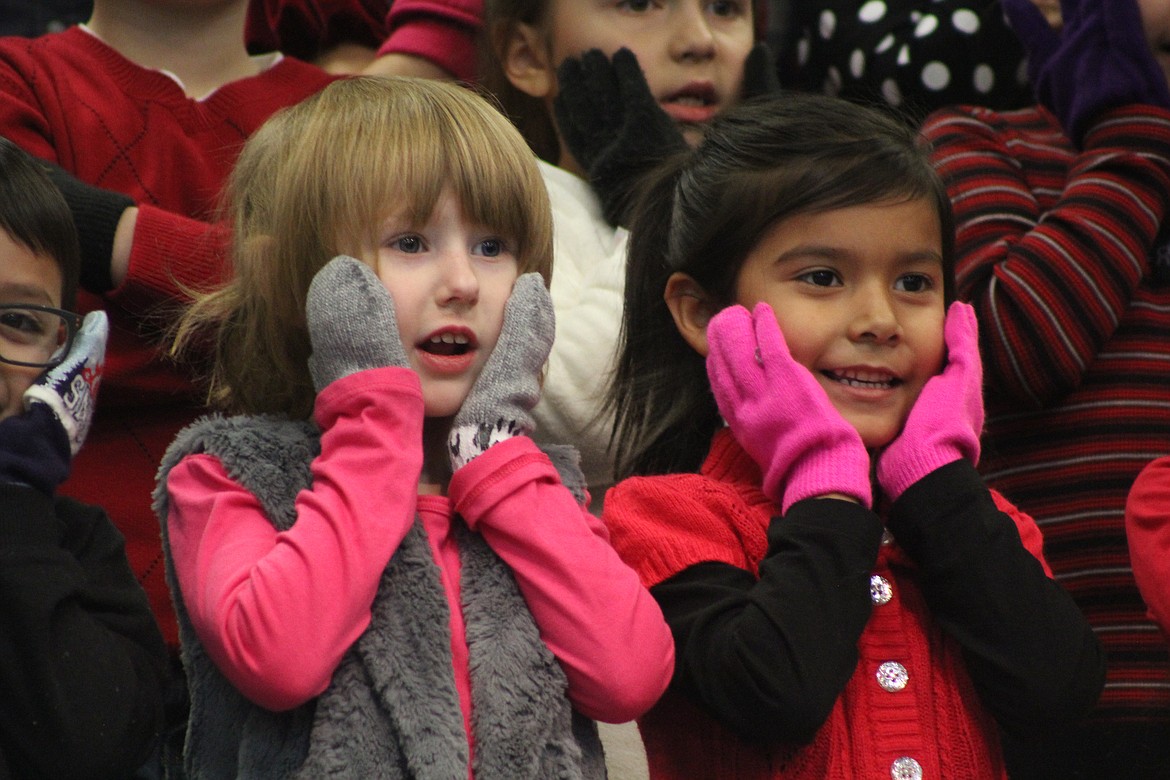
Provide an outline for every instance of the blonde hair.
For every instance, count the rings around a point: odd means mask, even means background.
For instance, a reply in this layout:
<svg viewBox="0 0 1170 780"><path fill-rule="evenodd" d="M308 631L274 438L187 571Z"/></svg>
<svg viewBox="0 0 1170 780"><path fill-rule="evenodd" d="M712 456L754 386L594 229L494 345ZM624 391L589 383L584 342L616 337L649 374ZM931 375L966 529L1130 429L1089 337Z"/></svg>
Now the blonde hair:
<svg viewBox="0 0 1170 780"><path fill-rule="evenodd" d="M402 210L414 224L425 224L445 187L451 189L469 220L485 225L514 241L520 273L535 271L550 281L552 257L552 223L546 190L531 152L513 125L487 101L466 88L437 81L402 78L353 78L332 83L318 94L273 115L246 143L226 186L224 208L232 226L232 278L220 289L198 295L176 325L172 354L179 356L208 345L214 358L208 382L208 405L233 414L277 413L300 419L310 415L315 395L307 367L310 345L304 314L307 289L315 273L337 254L360 255L363 246L375 246L379 224L391 213Z"/></svg>

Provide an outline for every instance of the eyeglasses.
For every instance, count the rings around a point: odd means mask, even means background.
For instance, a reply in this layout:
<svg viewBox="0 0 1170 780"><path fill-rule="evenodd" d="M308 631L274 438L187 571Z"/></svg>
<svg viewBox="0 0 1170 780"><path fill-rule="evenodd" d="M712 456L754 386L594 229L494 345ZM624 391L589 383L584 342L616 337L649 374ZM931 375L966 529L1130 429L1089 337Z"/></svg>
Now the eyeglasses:
<svg viewBox="0 0 1170 780"><path fill-rule="evenodd" d="M0 304L0 362L18 366L47 368L58 365L68 354L81 321L80 315L54 308L29 304Z"/></svg>

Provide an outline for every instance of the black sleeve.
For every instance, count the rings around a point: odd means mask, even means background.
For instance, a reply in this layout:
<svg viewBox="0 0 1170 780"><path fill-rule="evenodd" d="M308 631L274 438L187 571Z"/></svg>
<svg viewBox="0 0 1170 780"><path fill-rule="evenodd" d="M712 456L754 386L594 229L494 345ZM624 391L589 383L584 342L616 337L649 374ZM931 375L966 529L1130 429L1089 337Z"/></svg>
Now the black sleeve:
<svg viewBox="0 0 1170 780"><path fill-rule="evenodd" d="M976 470L964 460L940 468L909 488L892 507L888 525L900 545L919 565L922 591L936 621L961 645L970 675L984 704L1007 733L1034 736L1037 730L1081 717L1094 705L1104 684L1105 664L1102 648L1082 613L1067 593L1045 574L1038 560L1025 549L1014 521L998 509Z"/></svg>
<svg viewBox="0 0 1170 780"><path fill-rule="evenodd" d="M168 672L165 647L145 595L133 575L124 552L124 540L102 510L65 499L53 500L25 486L0 485L0 692L0 750L18 777L128 777L146 758L161 727L163 694Z"/></svg>
<svg viewBox="0 0 1170 780"><path fill-rule="evenodd" d="M651 588L673 632L676 648L676 672L671 684L706 708L718 721L745 739L764 742L809 742L822 725L855 669L858 641L872 610L868 581L878 553L883 526L875 514L857 504L831 499L811 499L795 503L785 517L773 519L768 530L769 549L759 568L759 577L728 564L711 562L694 565Z"/></svg>

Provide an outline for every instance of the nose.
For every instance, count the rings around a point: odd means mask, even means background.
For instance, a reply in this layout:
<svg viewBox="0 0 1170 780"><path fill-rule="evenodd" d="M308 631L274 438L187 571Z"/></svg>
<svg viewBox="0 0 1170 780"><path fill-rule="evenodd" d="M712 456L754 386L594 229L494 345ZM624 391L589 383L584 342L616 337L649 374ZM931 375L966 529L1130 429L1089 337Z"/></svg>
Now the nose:
<svg viewBox="0 0 1170 780"><path fill-rule="evenodd" d="M674 60L686 62L702 62L714 58L716 50L716 39L705 15L705 3L689 1L677 3L673 21L673 30L670 43L670 54Z"/></svg>
<svg viewBox="0 0 1170 780"><path fill-rule="evenodd" d="M479 280L474 268L470 254L465 250L452 250L443 253L441 260L441 271L438 298L441 306L470 306L478 301Z"/></svg>
<svg viewBox="0 0 1170 780"><path fill-rule="evenodd" d="M902 335L902 327L891 297L886 290L864 289L859 295L855 296L852 305L854 313L849 326L849 336L853 341L868 342L881 345L898 343Z"/></svg>

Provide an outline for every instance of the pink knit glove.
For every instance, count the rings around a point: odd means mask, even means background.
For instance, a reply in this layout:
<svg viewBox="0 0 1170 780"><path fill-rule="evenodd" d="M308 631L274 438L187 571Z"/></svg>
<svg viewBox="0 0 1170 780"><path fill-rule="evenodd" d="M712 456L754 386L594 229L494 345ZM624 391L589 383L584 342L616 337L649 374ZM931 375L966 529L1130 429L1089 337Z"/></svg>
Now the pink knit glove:
<svg viewBox="0 0 1170 780"><path fill-rule="evenodd" d="M869 456L857 430L841 417L814 376L792 358L770 305L759 302L752 313L737 304L722 311L711 320L706 331L709 347L707 371L719 410L738 441L762 468L764 493L780 505L784 514L794 502L836 492L857 498L867 509L872 503Z"/></svg>
<svg viewBox="0 0 1170 780"><path fill-rule="evenodd" d="M943 371L926 382L900 434L879 457L877 465L878 482L891 499L896 499L910 486L937 468L963 458L977 465L980 451L979 439L984 419L978 326L973 308L966 303L953 302L948 310L944 331L948 357Z"/></svg>

